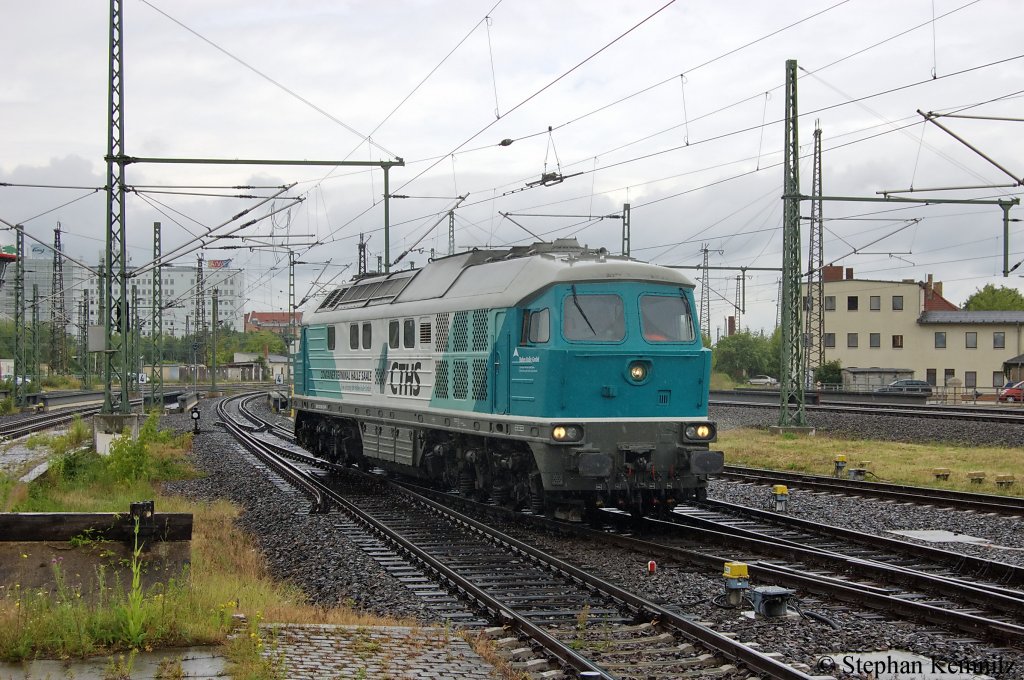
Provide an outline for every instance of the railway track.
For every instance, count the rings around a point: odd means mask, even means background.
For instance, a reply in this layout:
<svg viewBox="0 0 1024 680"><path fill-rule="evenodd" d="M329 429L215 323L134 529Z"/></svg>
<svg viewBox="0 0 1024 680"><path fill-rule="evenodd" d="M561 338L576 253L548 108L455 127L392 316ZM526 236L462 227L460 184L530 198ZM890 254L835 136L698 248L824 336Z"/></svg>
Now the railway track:
<svg viewBox="0 0 1024 680"><path fill-rule="evenodd" d="M961 510L969 510L1015 516L1024 516L1024 498L967 492L935 488L919 487L878 482L861 481L791 472L786 472L727 465L719 477L725 479L746 481L763 484L782 484L814 491L872 497L888 500L946 507Z"/></svg>
<svg viewBox="0 0 1024 680"><path fill-rule="evenodd" d="M679 507L666 524L685 524L688 541L697 530L703 541L764 556L756 558L760 568L795 586L848 601L856 601L899 615L955 628L983 639L1015 643L1024 642L1024 627L1016 622L1024 620L1024 592L1014 587L1024 584L1023 568L880 536L876 536L720 501L709 501L698 507ZM648 521L665 529L666 522Z"/></svg>
<svg viewBox="0 0 1024 680"><path fill-rule="evenodd" d="M77 416L90 415L98 411L98 407L93 406L62 409L60 413L49 413L26 415L12 419L0 424L0 438L7 439L13 439L44 430L72 421Z"/></svg>
<svg viewBox="0 0 1024 680"><path fill-rule="evenodd" d="M910 405L868 401L866 402L846 402L829 404L805 405L805 413L834 413L908 417L935 419L954 419L979 422L1005 424L1024 424L1024 409L1019 406L992 407L986 406L951 406L942 404ZM778 393L767 393L754 400L748 395L738 399L720 398L709 399L709 406L722 406L746 408L765 408L778 407Z"/></svg>
<svg viewBox="0 0 1024 680"><path fill-rule="evenodd" d="M923 557L885 550L853 547L841 540L806 535L801 538L796 531L787 530L783 539L778 531L762 525L759 532L753 522L722 515L712 519L709 509L685 508L679 520L636 519L622 512L607 511L602 519L611 531L535 516L519 516L520 521L545 530L573 535L595 543L610 544L638 553L720 574L725 562L740 561L747 564L752 578L764 585L782 585L810 594L802 600L804 609L831 608L845 602L898 619L906 619L968 634L976 641L1019 644L1024 638L1024 627L1018 624L1024 611L1024 592L994 582L994 575L1011 581L1020 578L1019 568L998 563L985 564L967 556L951 555L925 548L923 553L940 560L929 564ZM418 490L448 504L455 504L467 511L508 519L508 510L424 489ZM957 575L956 563L962 557L975 568L996 570L984 582ZM921 547L906 543L911 552Z"/></svg>
<svg viewBox="0 0 1024 680"><path fill-rule="evenodd" d="M241 417L248 422L239 424L222 401L217 411L227 429L266 464L300 488L312 501L314 511L338 510L338 528L369 547L370 553L387 569L447 612L453 620L477 623L480 617L515 631L517 636L497 641L498 647L509 647L519 670L541 672L551 659L580 677L609 678L658 677L708 677L727 674L734 677L809 678L805 673L755 649L586 572L413 491L395 486L378 477L346 483L342 494L322 471L353 477L355 471L343 471L296 448L271 441L263 435L267 428L252 424L253 413Z"/></svg>

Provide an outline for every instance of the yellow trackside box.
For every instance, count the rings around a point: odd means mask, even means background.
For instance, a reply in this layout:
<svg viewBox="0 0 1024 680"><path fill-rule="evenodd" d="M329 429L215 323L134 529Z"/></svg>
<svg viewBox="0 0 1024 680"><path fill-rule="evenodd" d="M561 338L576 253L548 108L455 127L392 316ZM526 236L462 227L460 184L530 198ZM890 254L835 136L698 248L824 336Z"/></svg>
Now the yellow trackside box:
<svg viewBox="0 0 1024 680"><path fill-rule="evenodd" d="M738 562L727 562L724 566L723 578L744 579L748 578L748 566L746 563Z"/></svg>
<svg viewBox="0 0 1024 680"><path fill-rule="evenodd" d="M788 495L788 490L787 486L783 485L773 485L772 489L772 493L776 495Z"/></svg>

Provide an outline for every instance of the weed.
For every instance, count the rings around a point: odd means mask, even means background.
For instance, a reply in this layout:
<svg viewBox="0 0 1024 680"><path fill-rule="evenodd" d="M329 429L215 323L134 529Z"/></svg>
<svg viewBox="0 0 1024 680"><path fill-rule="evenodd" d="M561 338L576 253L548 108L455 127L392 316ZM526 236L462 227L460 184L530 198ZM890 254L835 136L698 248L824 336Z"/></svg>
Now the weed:
<svg viewBox="0 0 1024 680"><path fill-rule="evenodd" d="M272 631L269 650L264 640L264 635L260 626L262 617L259 613L254 617L249 619L245 630L239 631L227 644L226 653L230 663L229 673L233 677L242 677L254 680L284 680L287 676L284 653L278 650L276 631Z"/></svg>
<svg viewBox="0 0 1024 680"><path fill-rule="evenodd" d="M367 657L379 653L382 649L381 643L377 640L373 639L369 630L364 627L358 627L356 631L352 647L353 651L360 657Z"/></svg>
<svg viewBox="0 0 1024 680"><path fill-rule="evenodd" d="M165 658L158 663L156 678L158 680L183 680L185 676L182 664L182 660L179 656L175 658Z"/></svg>
<svg viewBox="0 0 1024 680"><path fill-rule="evenodd" d="M135 649L141 647L145 634L146 612L143 607L145 599L141 583L142 562L141 557L142 548L139 544L138 538L139 528L139 519L136 517L134 528L134 543L130 566L132 574L132 582L124 604L119 607L118 611L122 633L127 642Z"/></svg>
<svg viewBox="0 0 1024 680"><path fill-rule="evenodd" d="M576 627L577 635L580 636L585 634L590 613L590 608L589 603L585 605L577 616Z"/></svg>
<svg viewBox="0 0 1024 680"><path fill-rule="evenodd" d="M71 537L69 541L70 546L75 548L90 547L103 540L102 538L97 537L97 533L95 529L91 528L87 528L81 533Z"/></svg>
<svg viewBox="0 0 1024 680"><path fill-rule="evenodd" d="M136 654L136 650L131 650L126 658L123 654L116 657L111 657L104 671L103 680L131 680L131 674L134 664Z"/></svg>

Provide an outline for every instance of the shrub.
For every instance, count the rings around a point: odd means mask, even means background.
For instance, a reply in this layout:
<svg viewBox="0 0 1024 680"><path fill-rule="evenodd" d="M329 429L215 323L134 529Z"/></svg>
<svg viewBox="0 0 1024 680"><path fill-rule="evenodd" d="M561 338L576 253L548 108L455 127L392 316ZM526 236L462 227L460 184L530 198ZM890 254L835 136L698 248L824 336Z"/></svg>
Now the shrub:
<svg viewBox="0 0 1024 680"><path fill-rule="evenodd" d="M132 481L150 478L152 463L146 443L142 438L133 439L130 433L126 428L122 435L114 439L110 446L110 453L107 459L107 467L117 481Z"/></svg>

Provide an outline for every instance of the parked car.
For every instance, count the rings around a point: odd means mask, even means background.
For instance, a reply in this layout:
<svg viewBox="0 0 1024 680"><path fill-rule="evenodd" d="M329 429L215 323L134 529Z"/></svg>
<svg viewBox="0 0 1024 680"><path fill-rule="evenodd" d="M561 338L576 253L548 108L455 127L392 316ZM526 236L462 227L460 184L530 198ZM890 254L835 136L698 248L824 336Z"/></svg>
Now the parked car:
<svg viewBox="0 0 1024 680"><path fill-rule="evenodd" d="M748 379L747 383L751 385L774 386L778 386L778 380L772 377L765 375L757 375Z"/></svg>
<svg viewBox="0 0 1024 680"><path fill-rule="evenodd" d="M1024 401L1024 380L1011 385L1001 390L998 397L998 402L1019 402Z"/></svg>
<svg viewBox="0 0 1024 680"><path fill-rule="evenodd" d="M933 388L928 382L921 380L904 379L897 380L889 384L875 389L874 393L891 393L914 394L922 394L928 396L932 394Z"/></svg>

